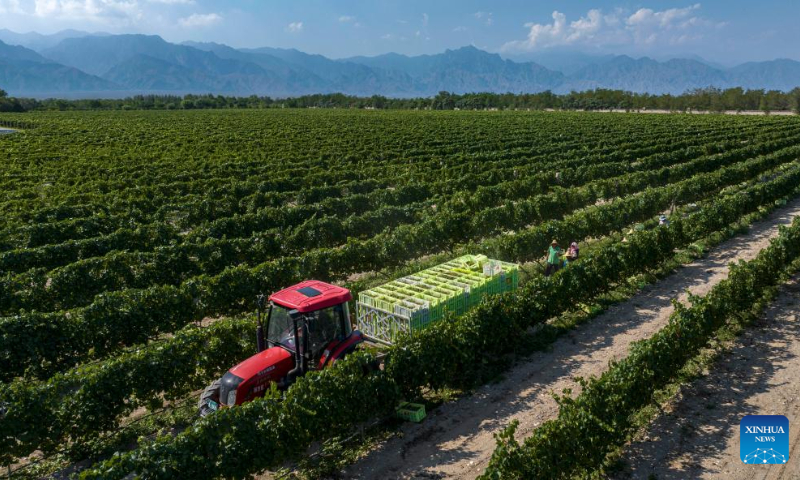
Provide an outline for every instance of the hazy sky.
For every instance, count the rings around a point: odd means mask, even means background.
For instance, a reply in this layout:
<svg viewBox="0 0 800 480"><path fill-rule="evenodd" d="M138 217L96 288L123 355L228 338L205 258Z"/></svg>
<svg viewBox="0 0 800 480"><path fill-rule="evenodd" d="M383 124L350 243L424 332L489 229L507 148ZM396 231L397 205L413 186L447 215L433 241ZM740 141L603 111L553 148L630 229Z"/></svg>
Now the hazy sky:
<svg viewBox="0 0 800 480"><path fill-rule="evenodd" d="M621 53L657 56L696 54L715 61L733 62L784 57L800 59L800 0L706 0L701 3L648 0L639 2L606 0L578 1L497 0L491 1L465 0L326 0L231 0L227 1L193 0L0 0L0 27L20 32L35 31L48 34L69 28L91 31L158 34L170 41L215 41L238 47L291 47L336 58L358 55L373 55L391 51L408 54L434 53L471 44L489 51L510 55L566 49L597 53Z"/></svg>

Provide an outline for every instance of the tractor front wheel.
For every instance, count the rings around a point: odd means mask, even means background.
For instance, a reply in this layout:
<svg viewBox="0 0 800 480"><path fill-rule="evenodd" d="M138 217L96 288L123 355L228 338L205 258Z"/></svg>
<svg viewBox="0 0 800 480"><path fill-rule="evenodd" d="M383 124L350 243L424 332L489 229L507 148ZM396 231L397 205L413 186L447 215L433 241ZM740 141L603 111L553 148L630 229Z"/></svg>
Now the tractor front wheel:
<svg viewBox="0 0 800 480"><path fill-rule="evenodd" d="M198 404L198 408L200 416L203 417L217 410L220 404L220 379L218 379L206 388L200 397ZM216 408L212 408L211 402L216 403Z"/></svg>

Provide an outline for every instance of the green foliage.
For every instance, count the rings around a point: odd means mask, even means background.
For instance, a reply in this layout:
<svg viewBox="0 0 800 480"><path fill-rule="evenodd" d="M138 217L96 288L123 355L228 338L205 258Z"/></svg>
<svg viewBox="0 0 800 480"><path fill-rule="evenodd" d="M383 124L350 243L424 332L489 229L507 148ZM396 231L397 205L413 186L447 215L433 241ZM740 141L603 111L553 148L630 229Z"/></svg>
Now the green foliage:
<svg viewBox="0 0 800 480"><path fill-rule="evenodd" d="M645 219L669 207L674 202L686 202L705 197L709 191L742 181L759 172L795 159L800 150L792 137L717 153L674 165L684 154L652 157L637 164L636 171L613 178L587 181L599 172L591 167L574 173L566 172L561 181L586 185L569 189L555 188L552 193L536 195L502 206L473 211L480 204L502 203L542 188L539 179L525 186L516 181L513 188L481 188L471 195L458 195L415 223L404 223L360 240L351 236L342 248L307 248L298 255L270 252L265 262L252 266L248 264L263 259L256 253L266 247L266 242L239 241L240 248L221 249L233 241L207 242L201 246L190 244L180 248L159 249L157 253L116 253L76 262L52 271L34 270L0 281L0 288L10 294L5 297L9 310L31 308L43 303L55 309L90 303L64 312L27 311L0 319L0 336L19 347L0 357L0 375L7 379L25 372L30 375L45 376L93 356L103 356L122 346L136 344L209 316L240 313L250 308L249 300L261 291L273 291L310 277L334 281L365 270L378 270L399 265L416 257L449 249L460 243L535 224L512 235L504 235L482 242L474 248L493 257L525 262L536 258L554 236L576 240L609 233L635 221ZM578 210L603 198L642 192L605 205ZM53 329L68 333L53 336ZM202 260L212 258L214 267Z"/></svg>
<svg viewBox="0 0 800 480"><path fill-rule="evenodd" d="M79 445L72 450L79 450L81 442L91 440L100 432L114 430L124 417L140 407L161 406L164 400L173 400L205 386L207 379L216 377L245 356L254 353L252 333L256 322L249 320L233 320L204 329L187 327L165 342L121 352L105 362L85 365L51 377L45 382L37 382L22 378L6 384L0 384L0 402L6 411L0 418L0 439L6 447L0 455L0 463L8 463L11 459L29 454L32 446L47 453L63 447L63 439L70 438Z"/></svg>
<svg viewBox="0 0 800 480"><path fill-rule="evenodd" d="M33 304L37 302L63 302L83 293L73 285L82 285L91 293L113 290L129 270L139 273L153 271L152 283L159 285L142 291L133 290L104 294L88 307L61 313L45 314L34 312L4 319L0 325L3 338L18 345L30 345L21 352L33 353L49 362L66 363L88 351L101 355L119 346L138 343L160 332L170 332L191 320L218 313L231 313L253 295L259 278L270 278L273 282L262 287L267 292L306 277L329 278L354 272L364 268L363 257L372 257L376 269L399 263L400 255L416 256L427 248L442 249L448 247L441 241L451 238L464 239L463 229L469 220L465 216L454 215L461 220L442 225L437 219L410 227L401 227L388 235L379 235L365 242L349 241L345 250L327 251L324 257L314 250L298 258L286 257L260 265L253 270L240 267L226 270L215 277L203 277L188 280L178 287L164 286L170 283L163 274L181 271L182 259L168 256L148 270L140 255L124 255L116 265L110 265L107 258L97 264L96 272L89 272L82 281L73 273L88 262L79 262L59 271L38 275L38 283L29 272L16 280L19 297ZM579 238L598 228L625 202L597 209L610 214L591 217L595 221L585 224L584 231L563 231L570 238ZM539 228L540 234L533 239L539 243L563 222L556 221ZM29 359L24 356L6 361L21 368L30 365ZM538 251L524 246L503 254L520 258L519 250ZM81 332L70 335L51 335L55 325L63 332ZM554 202L553 207L570 209L569 202ZM286 270L281 265L293 260L296 267ZM338 253L341 259L335 270L330 267ZM655 205L648 205L643 215L652 215ZM512 215L509 221L521 218L530 219L531 215ZM64 293L57 300L48 295L57 294L63 288ZM98 283L104 276L115 282ZM40 295L36 295L37 289L30 286L39 284ZM93 291L91 281L99 284ZM563 210L550 208L559 215ZM227 288L218 288L214 286L226 284ZM260 275L264 270L270 274Z"/></svg>
<svg viewBox="0 0 800 480"><path fill-rule="evenodd" d="M789 94L791 97L791 105L792 109L796 114L800 114L800 87L799 87L792 90Z"/></svg>
<svg viewBox="0 0 800 480"><path fill-rule="evenodd" d="M621 90L599 89L557 95L549 91L531 94L493 93L489 92L457 94L443 91L431 98L389 98L378 95L370 97L356 97L339 93L307 95L283 99L264 97L227 97L219 95L187 95L183 97L167 95L139 95L123 99L81 100L47 99L12 99L20 105L21 111L84 110L163 110L300 108L389 109L475 110L504 109L541 110L547 109L579 110L667 110L676 112L690 110L717 112L727 111L759 110L762 102L770 109L788 111L791 107L791 93L775 90L767 91L760 89L745 90L739 87L724 89L710 87L688 91L680 95L636 93Z"/></svg>
<svg viewBox="0 0 800 480"><path fill-rule="evenodd" d="M205 419L178 436L162 438L100 466L89 475L114 477L134 470L154 478L185 470L197 476L240 476L302 454L312 441L343 434L358 421L391 412L395 401L427 389L462 388L482 382L506 366L519 331L573 306L577 298L555 292L575 291L588 296L604 293L609 284L647 270L677 247L730 224L746 213L797 192L800 125L795 119L649 116L644 118L580 114L407 112L288 111L44 113L0 115L0 123L27 131L3 137L0 216L0 440L5 445L0 462L7 465L37 450L81 460L99 452L97 437L124 427L133 411L158 409L167 401L183 399L253 352L252 319L222 318L206 329L192 326L196 321L251 311L253 297L310 277L343 282L358 274L358 286L380 281L380 275L365 272L396 272L429 255L480 253L514 262L538 260L553 235L565 241L595 238L629 228L677 205L698 201L702 207L685 221L674 220L671 228L635 233L625 245L604 246L552 279L533 278L520 293L488 301L466 316L441 323L391 350L383 372L364 372L367 356L313 375L285 393Z"/></svg>
<svg viewBox="0 0 800 480"><path fill-rule="evenodd" d="M224 409L213 415L204 418L177 437L162 437L153 442L143 443L135 454L116 456L98 467L82 474L82 478L92 479L124 478L131 470L146 478L216 478L221 475L236 478L244 478L261 468L276 465L283 461L303 455L311 442L323 435L328 436L374 416L391 413L399 399L395 386L384 373L370 368L375 358L365 352L359 352L337 363L335 367L318 372L312 372L301 378L291 387L283 399L274 388L263 398L232 409Z"/></svg>
<svg viewBox="0 0 800 480"><path fill-rule="evenodd" d="M769 152L792 143L792 138L732 150L726 154L705 156L685 163L587 183L584 187L563 189L487 210L489 215L462 209L472 204L475 195L486 201L491 189L478 190L474 196L462 196L455 200L455 209L444 203L434 214L413 224L404 224L361 240L350 237L342 248L311 248L298 255L281 255L251 267L245 262L209 275L198 264L202 258L221 258L220 266L231 263L230 256L210 255L209 250L171 254L161 249L158 254L116 254L78 262L50 272L35 270L5 280L0 285L17 308L46 304L65 307L92 301L89 305L62 312L44 313L36 310L0 319L0 338L18 347L0 357L0 374L7 379L25 372L40 376L68 368L91 355L103 356L122 346L137 344L163 333L171 332L194 320L216 315L242 313L250 308L249 300L262 291L274 291L307 278L335 280L366 270L381 270L420 256L449 249L463 242L534 223L539 225L482 242L475 248L492 257L526 262L536 258L554 236L576 240L606 234L665 210L674 202L686 202L703 198L711 191L742 181L757 173L795 159L800 152L800 147L787 147L767 155L743 161L761 152ZM641 192L604 205L578 210L599 200L608 189L620 194ZM665 184L657 189L644 187ZM251 250L249 258L259 258Z"/></svg>
<svg viewBox="0 0 800 480"><path fill-rule="evenodd" d="M627 358L613 364L601 377L584 382L582 393L574 400L567 395L560 398L560 410L557 419L547 422L538 429L521 445L515 441L513 435L516 425L511 425L497 437L497 448L482 478L564 478L585 475L596 470L610 452L625 442L633 427L632 415L652 401L654 392L665 385L707 342L714 332L731 317L752 318L754 308L769 289L779 281L800 254L800 220L796 219L791 227L782 229L778 237L752 261L732 265L728 278L717 285L704 297L691 297L692 306L678 304L667 325L649 339L634 343Z"/></svg>
<svg viewBox="0 0 800 480"><path fill-rule="evenodd" d="M683 246L729 223L734 223L743 215L788 193L797 194L800 168L794 166L777 178L732 195L711 202L684 221L675 219L670 226L632 234L626 244L612 244L549 278L536 278L519 291L491 298L462 317L438 323L415 336L404 338L387 352L385 370L368 374L363 382L356 379L346 385L349 395L375 395L375 380L397 400L401 394L407 398L422 389L472 385L485 379L484 375L497 365L497 359L512 351L520 330L544 321L609 288L613 282L656 266L679 246ZM293 448L276 454L276 444L292 446L303 452L313 440L336 434L338 430L315 430L305 428L306 422L325 422L315 414L297 426L299 431L314 431L318 433L295 443L292 435L274 437L275 423L260 423L253 429L244 430L240 423L251 425L254 418L275 418L283 408L279 401L257 400L245 408L228 411L221 424L199 423L174 438L163 439L156 446L145 446L134 452L118 456L85 473L84 478L122 478L134 471L148 478L170 478L185 469L198 478L213 478L218 476L243 477L263 469L276 466L286 459L301 454ZM333 425L343 428L352 427L357 421L387 413L390 405L371 403L343 403L331 411ZM340 419L336 410L345 410L357 404L358 418L349 423ZM240 463L226 464L225 459L244 457L250 459L254 449L260 449L261 456L244 467ZM336 388L330 396L319 389L321 397L310 401L314 406L329 399L333 406L340 391ZM511 451L499 454L504 456L503 464L518 465L523 460ZM212 457L198 458L189 452L214 452ZM333 376L338 366L319 374ZM600 444L601 436L586 445ZM206 465L201 472L194 463ZM262 438L269 438L272 443L262 443ZM288 390L287 400L294 390L294 386ZM168 470L158 470L163 465L169 465ZM233 434L238 441L227 438ZM242 415L233 417L231 411Z"/></svg>

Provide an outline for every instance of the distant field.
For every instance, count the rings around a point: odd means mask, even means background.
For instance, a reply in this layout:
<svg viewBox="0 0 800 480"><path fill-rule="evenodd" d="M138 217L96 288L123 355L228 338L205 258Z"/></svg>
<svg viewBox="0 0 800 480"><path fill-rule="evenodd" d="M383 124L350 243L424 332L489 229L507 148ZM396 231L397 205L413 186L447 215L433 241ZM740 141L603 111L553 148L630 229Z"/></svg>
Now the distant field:
<svg viewBox="0 0 800 480"><path fill-rule="evenodd" d="M740 188L794 172L800 157L800 117L683 115L621 115L612 113L272 110L48 113L0 114L0 121L25 121L25 131L0 137L0 382L0 404L10 405L8 416L0 416L0 442L13 446L0 453L0 465L23 465L30 454L47 457L51 471L84 458L99 458L161 428L182 428L192 423L191 394L253 351L252 322L253 298L310 277L353 286L387 278L429 256L476 251L507 261L530 262L542 257L551 237L582 240L620 232L676 207L711 201ZM154 411L159 419L121 434L134 417ZM96 436L117 432L101 442Z"/></svg>

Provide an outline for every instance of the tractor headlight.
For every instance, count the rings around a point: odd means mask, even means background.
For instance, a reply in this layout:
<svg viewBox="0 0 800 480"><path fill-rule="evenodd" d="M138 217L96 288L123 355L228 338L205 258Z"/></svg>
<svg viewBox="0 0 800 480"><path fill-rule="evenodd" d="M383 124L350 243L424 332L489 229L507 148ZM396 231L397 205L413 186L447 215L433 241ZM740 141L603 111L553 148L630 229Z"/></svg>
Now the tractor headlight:
<svg viewBox="0 0 800 480"><path fill-rule="evenodd" d="M243 378L237 376L229 371L224 374L220 382L220 388L219 399L220 403L228 406L232 406L235 404L236 396L236 391L243 381Z"/></svg>

